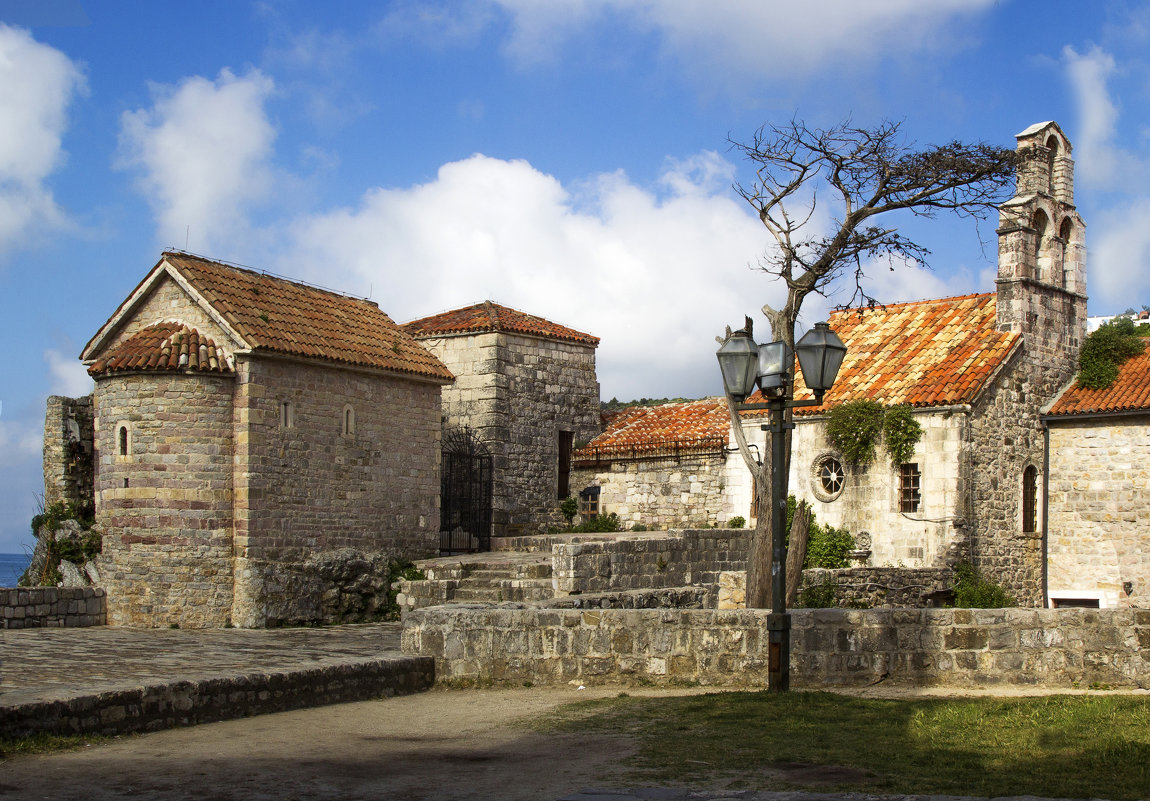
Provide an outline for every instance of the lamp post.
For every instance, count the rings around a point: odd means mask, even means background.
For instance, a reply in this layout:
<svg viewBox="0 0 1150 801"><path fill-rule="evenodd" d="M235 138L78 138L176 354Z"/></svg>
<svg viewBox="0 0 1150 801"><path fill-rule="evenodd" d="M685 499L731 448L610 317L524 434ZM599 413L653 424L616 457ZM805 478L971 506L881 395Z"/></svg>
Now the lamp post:
<svg viewBox="0 0 1150 801"><path fill-rule="evenodd" d="M768 617L769 652L768 657L769 692L785 692L789 690L790 643L790 615L786 607L786 545L784 532L786 512L785 431L795 426L785 421L785 411L789 408L821 405L824 393L832 387L847 350L846 346L825 321L818 323L796 343L795 348L806 385L816 395L813 401L793 401L791 374L794 358L785 341L754 345L749 317L746 328L735 332L725 341L717 353L726 392L734 402L737 410L769 410L769 425L762 425L762 430L771 432L771 512L772 528L771 613ZM766 403L746 404L744 399L753 393L756 383L766 399Z"/></svg>

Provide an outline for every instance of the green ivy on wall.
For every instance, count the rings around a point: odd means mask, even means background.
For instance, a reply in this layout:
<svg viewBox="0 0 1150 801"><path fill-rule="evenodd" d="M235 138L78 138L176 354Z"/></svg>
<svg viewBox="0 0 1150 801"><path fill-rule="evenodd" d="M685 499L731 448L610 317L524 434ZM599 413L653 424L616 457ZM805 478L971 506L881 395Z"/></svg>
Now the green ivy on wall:
<svg viewBox="0 0 1150 801"><path fill-rule="evenodd" d="M911 407L905 404L887 408L875 400L857 400L837 405L828 411L826 433L829 442L851 464L864 469L874 461L880 440L885 440L885 447L894 465L910 461L915 445L920 441L923 431L921 425L913 417Z"/></svg>
<svg viewBox="0 0 1150 801"><path fill-rule="evenodd" d="M1104 324L1085 338L1080 353L1078 383L1082 387L1092 389L1106 389L1117 379L1121 365L1130 358L1141 353L1145 349L1146 339L1139 335L1132 319L1120 317Z"/></svg>

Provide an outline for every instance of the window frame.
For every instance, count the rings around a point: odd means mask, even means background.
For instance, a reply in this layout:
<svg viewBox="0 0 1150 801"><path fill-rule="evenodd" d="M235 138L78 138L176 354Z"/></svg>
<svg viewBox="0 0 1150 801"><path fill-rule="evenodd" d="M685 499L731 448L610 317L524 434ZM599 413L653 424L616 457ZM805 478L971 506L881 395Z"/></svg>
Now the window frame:
<svg viewBox="0 0 1150 801"><path fill-rule="evenodd" d="M922 495L922 472L917 461L899 464L898 481L898 491L897 500L899 514L917 513L921 512L923 499Z"/></svg>

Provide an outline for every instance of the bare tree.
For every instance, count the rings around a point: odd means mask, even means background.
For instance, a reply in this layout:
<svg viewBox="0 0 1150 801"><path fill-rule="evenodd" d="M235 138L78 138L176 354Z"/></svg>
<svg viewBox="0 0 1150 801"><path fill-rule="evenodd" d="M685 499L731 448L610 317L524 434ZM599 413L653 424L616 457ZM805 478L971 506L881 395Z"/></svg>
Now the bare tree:
<svg viewBox="0 0 1150 801"><path fill-rule="evenodd" d="M958 142L918 149L900 134L901 122L885 121L872 128L855 127L849 120L827 129L812 128L795 119L787 125L761 127L747 143L731 140L731 145L754 165L756 179L750 184L735 183L734 190L752 206L775 244L760 261L761 270L786 282L787 298L779 309L766 305L761 309L772 327L773 338L794 347L796 322L803 302L812 293L826 295L832 284L851 283L852 293L845 306L877 304L865 289L863 267L876 260L927 266L928 250L885 223L899 211L931 218L941 211L984 220L1008 194L1017 156L1015 151L983 143L969 144ZM755 477L759 514L748 563L747 607L769 607L771 543L769 504L769 462L759 465L748 451L733 404L729 410L743 456ZM824 233L814 215L826 197L834 206L833 227ZM790 440L786 444L786 471L790 460Z"/></svg>

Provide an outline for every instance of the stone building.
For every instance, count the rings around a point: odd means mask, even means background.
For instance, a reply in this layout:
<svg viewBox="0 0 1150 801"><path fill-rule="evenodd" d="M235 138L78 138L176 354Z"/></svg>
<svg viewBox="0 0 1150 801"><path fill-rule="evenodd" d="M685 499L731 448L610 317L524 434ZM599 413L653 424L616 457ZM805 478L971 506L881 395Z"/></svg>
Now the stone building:
<svg viewBox="0 0 1150 801"><path fill-rule="evenodd" d="M1074 385L1067 388L1052 405L1044 419L1048 428L1048 471L1044 473L1048 550L1049 597L1053 606L1145 607L1150 584L1150 461L1150 353L1144 353L1125 362L1116 381L1107 389L1093 390Z"/></svg>
<svg viewBox="0 0 1150 801"><path fill-rule="evenodd" d="M81 356L94 379L95 512L104 534L103 571L110 623L123 625L256 626L337 619L370 612L385 587L387 557L428 555L436 551L439 525L440 388L453 380L450 371L371 302L181 253L167 252L84 348Z"/></svg>
<svg viewBox="0 0 1150 801"><path fill-rule="evenodd" d="M1023 605L1044 603L1043 548L1039 493L1045 476L1041 411L1074 374L1086 323L1084 224L1074 208L1071 145L1055 122L1037 124L1017 135L1019 158L1016 195L1000 207L998 277L994 293L835 312L829 322L849 348L837 382L820 407L797 410L790 472L790 492L811 502L820 521L851 530L871 552L870 564L930 567L968 560L1009 589ZM834 405L860 399L909 405L925 433L908 462L893 465L882 454L866 469L854 467L827 442L824 413ZM715 516L719 524L733 516L755 519L751 478L740 457L728 454L723 461L722 508ZM768 446L758 418L748 413L742 423L750 443L762 453ZM795 398L810 399L800 373L796 379ZM630 469L650 472L663 469L652 459ZM608 443L617 433L610 427L590 448ZM688 493L688 503L702 507L703 501ZM674 408L656 414L676 415Z"/></svg>
<svg viewBox="0 0 1150 801"><path fill-rule="evenodd" d="M571 456L576 444L588 441L599 430L599 389L595 369L597 337L488 301L406 323L402 328L456 374L456 383L443 388L443 411L446 429L455 436L445 437L445 457L454 447L468 451L462 455L491 460L490 490L489 499L464 498L490 510L490 524L460 525L467 531L463 541L447 542L448 549L483 548L485 532L497 537L536 532L560 520L557 503L570 493ZM445 474L445 502L453 505L461 499L453 497ZM458 486L471 488L476 482L462 480ZM473 519L487 521L480 512Z"/></svg>

